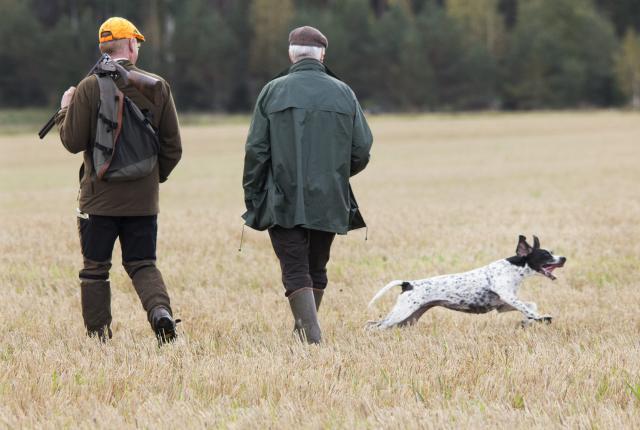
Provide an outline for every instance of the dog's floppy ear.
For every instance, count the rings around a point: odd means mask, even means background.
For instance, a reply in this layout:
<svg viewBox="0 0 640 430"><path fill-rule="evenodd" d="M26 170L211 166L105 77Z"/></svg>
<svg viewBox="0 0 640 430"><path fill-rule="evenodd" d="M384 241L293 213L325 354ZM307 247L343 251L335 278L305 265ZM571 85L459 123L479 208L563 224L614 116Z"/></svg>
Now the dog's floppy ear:
<svg viewBox="0 0 640 430"><path fill-rule="evenodd" d="M519 236L519 241L516 250L516 255L521 257L525 257L531 253L533 249L526 241L526 237L522 235Z"/></svg>
<svg viewBox="0 0 640 430"><path fill-rule="evenodd" d="M534 235L533 238L534 243L533 244L533 248L535 249L539 249L540 247L540 243L538 237Z"/></svg>

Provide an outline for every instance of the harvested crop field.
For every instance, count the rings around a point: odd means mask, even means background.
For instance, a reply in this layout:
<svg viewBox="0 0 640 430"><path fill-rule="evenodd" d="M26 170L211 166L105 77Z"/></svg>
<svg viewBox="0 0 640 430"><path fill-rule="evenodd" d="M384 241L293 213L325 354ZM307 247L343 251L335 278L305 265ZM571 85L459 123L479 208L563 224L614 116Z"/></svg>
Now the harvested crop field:
<svg viewBox="0 0 640 430"><path fill-rule="evenodd" d="M2 293L0 344L0 427L15 428L382 428L640 428L640 166L640 114L617 112L400 116L374 116L369 119L375 140L370 166L351 181L370 232L359 230L335 239L329 270L330 283L320 311L325 344L313 348L295 342L291 336L292 319L280 280L280 270L266 233L245 230L243 250L238 253L243 207L241 176L247 122L236 120L183 128L184 159L162 188L157 263L170 289L175 315L183 320L178 343L158 349L132 285L121 266L117 245L112 272L114 338L104 346L83 336L77 275L81 262L76 223L77 171L82 157L66 153L53 131L42 145L34 134L0 135L0 286ZM554 317L553 323L521 329L517 313L470 315L438 308L428 311L415 326L381 332L364 331L365 323L388 312L399 291L395 291L367 310L369 298L391 279L413 279L468 270L514 254L519 234L539 236L543 247L569 258L554 282L540 276L525 281L519 295Z"/></svg>

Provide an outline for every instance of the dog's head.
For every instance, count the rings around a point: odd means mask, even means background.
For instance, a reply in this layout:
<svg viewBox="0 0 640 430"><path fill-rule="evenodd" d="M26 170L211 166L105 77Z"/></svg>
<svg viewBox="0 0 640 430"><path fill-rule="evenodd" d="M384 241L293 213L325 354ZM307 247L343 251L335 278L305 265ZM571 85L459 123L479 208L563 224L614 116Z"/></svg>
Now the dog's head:
<svg viewBox="0 0 640 430"><path fill-rule="evenodd" d="M553 274L554 269L564 266L567 258L553 255L550 251L540 248L540 243L537 237L533 235L533 246L528 244L525 236L520 235L518 244L516 250L516 256L508 259L511 263L521 266L527 265L533 270L553 280L557 279Z"/></svg>

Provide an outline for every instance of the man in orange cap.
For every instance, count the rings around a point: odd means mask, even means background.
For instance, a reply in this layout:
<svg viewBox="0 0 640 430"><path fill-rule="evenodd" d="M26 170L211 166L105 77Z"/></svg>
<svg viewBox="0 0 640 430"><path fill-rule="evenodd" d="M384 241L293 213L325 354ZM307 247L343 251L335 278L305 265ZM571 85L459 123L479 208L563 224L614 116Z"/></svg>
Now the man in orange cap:
<svg viewBox="0 0 640 430"><path fill-rule="evenodd" d="M157 161L151 173L139 179L115 182L98 179L92 156L96 134L101 94L97 76L92 75L81 81L77 88L71 87L64 94L61 101L61 110L56 119L63 145L72 153L84 152L84 162L80 171L80 183L78 225L84 266L80 272L82 313L87 333L105 340L112 335L110 327L111 321L109 273L113 247L118 237L121 245L123 264L147 313L148 319L160 342L172 341L176 335L169 295L160 272L156 267L156 248L159 183L164 182L181 158L181 142L177 114L168 83L161 78L136 68L140 43L146 39L131 22L123 18L113 17L102 23L98 35L100 52L108 54L126 69L150 75L162 82L162 90L160 100L150 100L131 84L118 77L114 82L119 90L145 113L156 130L159 143Z"/></svg>

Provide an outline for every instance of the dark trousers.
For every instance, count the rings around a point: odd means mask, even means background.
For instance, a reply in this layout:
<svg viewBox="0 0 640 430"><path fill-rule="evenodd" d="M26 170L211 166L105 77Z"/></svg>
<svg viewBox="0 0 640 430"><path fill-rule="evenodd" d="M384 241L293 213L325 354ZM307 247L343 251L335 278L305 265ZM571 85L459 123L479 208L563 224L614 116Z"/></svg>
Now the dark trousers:
<svg viewBox="0 0 640 430"><path fill-rule="evenodd" d="M149 318L151 310L157 306L163 306L171 312L169 295L161 275L155 264L156 258L157 216L118 217L90 215L88 219L78 218L78 226L84 265L79 274L81 282L83 316L87 329L91 332L111 324L109 273L115 240L119 238L122 251L123 266L132 280L135 289Z"/></svg>
<svg viewBox="0 0 640 430"><path fill-rule="evenodd" d="M331 246L335 237L335 233L306 229L301 227L289 228L277 227L269 228L269 233L273 248L280 262L282 273L282 281L286 291L284 295L288 296L298 289L310 287L317 289L325 289L328 282L326 266L329 260Z"/></svg>

